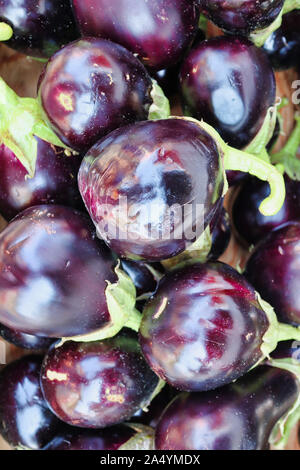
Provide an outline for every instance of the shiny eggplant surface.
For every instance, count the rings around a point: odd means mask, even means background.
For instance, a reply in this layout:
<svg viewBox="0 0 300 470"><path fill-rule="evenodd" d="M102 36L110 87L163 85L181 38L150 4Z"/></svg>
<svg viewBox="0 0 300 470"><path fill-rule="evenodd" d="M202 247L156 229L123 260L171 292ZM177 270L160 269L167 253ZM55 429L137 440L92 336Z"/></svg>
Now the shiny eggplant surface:
<svg viewBox="0 0 300 470"><path fill-rule="evenodd" d="M27 209L17 216L0 234L0 321L8 327L30 334L51 337L59 337L81 335L98 329L110 322L110 318L105 297L106 281L114 281L113 258L104 243L97 239L92 225L86 215L64 206L48 206L42 205Z"/></svg>
<svg viewBox="0 0 300 470"><path fill-rule="evenodd" d="M242 148L249 144L257 134L263 123L269 108L275 104L276 88L274 73L265 52L246 39L241 37L222 36L201 42L190 50L183 62L180 75L180 83L183 106L185 114L192 116L199 120L203 119L217 130L225 141L237 148Z"/></svg>
<svg viewBox="0 0 300 470"><path fill-rule="evenodd" d="M290 372L267 366L260 366L234 383L217 390L201 393L183 393L176 397L163 413L156 429L156 448L160 450L267 450L269 446L269 438L275 424L294 404L299 394L299 384L295 376Z"/></svg>
<svg viewBox="0 0 300 470"><path fill-rule="evenodd" d="M85 204L100 235L116 254L129 258L158 261L177 255L198 238L212 218L219 204L224 184L220 154L214 139L197 124L184 119L171 118L167 120L147 121L116 130L100 141L88 152L82 163L79 173L79 188Z"/></svg>
<svg viewBox="0 0 300 470"><path fill-rule="evenodd" d="M103 39L91 38L85 38L64 47L50 58L40 78L39 87L39 98L47 120L49 124L64 144L77 151L86 151L102 137L114 129L136 121L147 119L150 105L152 101L150 95L152 84L150 77L144 67L134 55L123 47L119 45Z"/></svg>
<svg viewBox="0 0 300 470"><path fill-rule="evenodd" d="M215 262L216 263L196 264L169 273L162 280L154 296L149 300L144 309L140 330L140 341L143 353L151 368L163 379L176 388L187 391L202 391L214 389L233 381L247 372L263 357L261 349L263 337L269 327L269 322L256 297L255 291L242 275L226 264Z"/></svg>

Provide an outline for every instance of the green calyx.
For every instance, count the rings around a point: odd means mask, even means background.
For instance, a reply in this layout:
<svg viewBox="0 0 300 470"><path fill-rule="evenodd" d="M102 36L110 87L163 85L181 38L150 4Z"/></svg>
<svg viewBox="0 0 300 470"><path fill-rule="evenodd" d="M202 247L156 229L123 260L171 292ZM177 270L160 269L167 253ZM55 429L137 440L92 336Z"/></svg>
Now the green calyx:
<svg viewBox="0 0 300 470"><path fill-rule="evenodd" d="M150 94L153 101L149 109L149 113L148 118L150 120L167 119L170 115L170 106L169 101L165 95L162 89L158 84L156 80L152 79L152 89Z"/></svg>
<svg viewBox="0 0 300 470"><path fill-rule="evenodd" d="M139 328L142 316L139 311L135 309L136 297L136 289L130 277L121 270L118 263L115 269L117 280L115 283L108 283L108 285L105 292L108 310L110 314L110 322L102 328L96 331L84 335L62 338L62 342L71 340L78 342L89 342L103 340L115 336L124 327L130 328L137 332Z"/></svg>
<svg viewBox="0 0 300 470"><path fill-rule="evenodd" d="M265 117L264 122L259 131L252 141L247 146L244 151L253 155L269 163L270 162L270 158L266 150L266 147L273 135L276 124L277 114L277 107L276 105L269 108Z"/></svg>
<svg viewBox="0 0 300 470"><path fill-rule="evenodd" d="M300 0L285 0L283 7L276 19L267 27L260 30L255 31L250 34L250 38L257 47L261 47L272 33L278 29L281 25L283 15L292 11L300 8Z"/></svg>
<svg viewBox="0 0 300 470"><path fill-rule="evenodd" d="M172 271L170 270L181 268L189 264L192 264L198 262L203 263L206 261L212 245L212 239L209 225L207 227L198 239L189 247L185 251L174 257L169 259L163 260L161 263L167 271Z"/></svg>
<svg viewBox="0 0 300 470"><path fill-rule="evenodd" d="M12 27L8 24L4 22L0 22L0 41L6 41L10 39L13 35L13 31Z"/></svg>
<svg viewBox="0 0 300 470"><path fill-rule="evenodd" d="M37 137L49 143L66 149L71 152L60 140L44 121L41 108L37 100L33 98L23 98L18 96L5 82L1 77L0 80L0 142L9 148L17 157L27 171L29 177L33 177L35 173L35 169L37 154Z"/></svg>
<svg viewBox="0 0 300 470"><path fill-rule="evenodd" d="M284 170L291 179L295 180L300 181L300 161L297 157L298 149L300 145L300 116L295 114L295 126L288 140L284 146L280 151L276 153L271 155L271 160L273 164L277 166L278 169Z"/></svg>
<svg viewBox="0 0 300 470"><path fill-rule="evenodd" d="M246 152L234 148L227 145L220 136L215 129L206 123L202 121L199 124L205 131L213 137L218 145L220 150L223 155L223 163L225 170L232 170L245 172L257 177L258 178L269 183L271 192L269 196L261 202L259 209L262 214L266 216L275 215L281 208L284 202L285 196L285 186L282 174L272 165L263 159Z"/></svg>
<svg viewBox="0 0 300 470"><path fill-rule="evenodd" d="M262 309L265 313L268 319L269 323L269 327L264 336L263 337L263 342L261 347L262 357L259 363L263 361L265 358L269 358L271 353L276 349L278 342L282 341L293 340L300 341L300 327L294 327L294 326L278 322L277 317L273 308L270 304L262 299L258 293L256 293L258 301Z"/></svg>
<svg viewBox="0 0 300 470"><path fill-rule="evenodd" d="M288 442L291 432L296 425L300 419L300 363L299 359L294 358L290 357L292 358L272 359L268 360L268 365L282 369L290 372L295 375L299 383L299 393L297 399L293 405L288 411L276 424L274 428L270 437L270 444L278 450L284 449Z"/></svg>
<svg viewBox="0 0 300 470"><path fill-rule="evenodd" d="M118 451L141 450L155 450L154 441L155 431L153 428L137 423L127 423L125 424L137 432L124 444L119 447Z"/></svg>

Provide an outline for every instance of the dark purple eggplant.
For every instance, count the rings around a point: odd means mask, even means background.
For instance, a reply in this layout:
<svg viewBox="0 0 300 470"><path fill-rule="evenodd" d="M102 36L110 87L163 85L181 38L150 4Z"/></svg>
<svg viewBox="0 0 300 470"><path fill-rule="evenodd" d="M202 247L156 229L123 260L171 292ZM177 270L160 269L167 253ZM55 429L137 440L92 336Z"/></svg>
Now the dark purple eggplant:
<svg viewBox="0 0 300 470"><path fill-rule="evenodd" d="M89 150L82 163L79 173L79 188L88 211L97 228L97 232L116 253L122 257L152 261L159 261L176 256L198 239L212 219L222 200L224 184L223 167L237 169L241 163L246 172L249 164L250 171L271 182L274 199L264 201L260 208L264 213L277 212L284 200L283 178L274 167L245 153L227 146L213 128L204 123L186 118L171 118L154 121L146 121L115 130ZM224 159L222 164L220 149L224 152Z"/></svg>
<svg viewBox="0 0 300 470"><path fill-rule="evenodd" d="M39 99L48 122L63 143L77 151L86 151L100 138L118 127L137 121L147 119L152 99L150 95L152 87L152 81L145 68L134 55L123 47L119 45L103 39L86 38L75 42L63 48L51 57L40 78L39 87Z"/></svg>
<svg viewBox="0 0 300 470"><path fill-rule="evenodd" d="M278 324L272 309L258 297L254 289L243 276L228 265L218 262L203 264L197 263L168 273L161 281L155 294L146 304L143 313L139 334L142 351L149 365L158 376L175 388L186 391L204 391L214 389L232 382L243 375L260 362L276 347L278 341L288 339L300 339L300 331L290 326Z"/></svg>
<svg viewBox="0 0 300 470"><path fill-rule="evenodd" d="M73 6L82 36L91 36L109 39L124 46L129 50L138 55L139 59L147 66L157 70L170 67L180 60L196 33L199 19L199 9L197 0L158 0L152 1L142 0L88 0L73 0Z"/></svg>
<svg viewBox="0 0 300 470"><path fill-rule="evenodd" d="M246 266L245 275L262 297L273 306L278 317L281 321L298 326L300 325L300 310L299 299L300 277L299 262L300 264L300 223L295 222L291 222L274 230L258 244L251 254Z"/></svg>
<svg viewBox="0 0 300 470"><path fill-rule="evenodd" d="M49 409L44 399L40 386L40 372L43 356L35 355L30 355L22 358L9 364L0 372L0 433L9 444L14 447L24 447L36 450L40 449L50 442L55 435L59 428L60 422L56 417Z"/></svg>
<svg viewBox="0 0 300 470"><path fill-rule="evenodd" d="M81 161L80 155L66 155L64 150L38 138L37 139L37 156L33 178L28 178L27 171L15 154L9 148L4 145L0 145L0 213L7 221L28 207L41 204L61 204L77 208L83 208L82 202L77 184L77 175Z"/></svg>
<svg viewBox="0 0 300 470"><path fill-rule="evenodd" d="M200 120L202 119L215 128L224 140L234 147L243 148L251 143L262 127L270 107L275 106L276 86L274 73L265 52L255 46L252 42L240 37L233 37L223 36L200 42L190 50L183 62L180 74L180 83L183 106L185 114Z"/></svg>
<svg viewBox="0 0 300 470"><path fill-rule="evenodd" d="M92 224L87 216L73 209L62 206L50 205L42 205L27 209L10 222L0 235L0 322L13 329L33 335L60 338L64 336L84 335L112 323L107 304L106 295L107 281L114 281L116 277L113 271L114 259L104 243L97 239Z"/></svg>
<svg viewBox="0 0 300 470"><path fill-rule="evenodd" d="M118 336L102 341L95 341L86 343L68 341L60 346L51 348L44 360L41 377L41 385L46 400L50 408L61 420L71 425L88 428L102 428L123 422L131 418L137 410L147 405L158 383L158 378L150 369L142 356L137 338L123 330Z"/></svg>
<svg viewBox="0 0 300 470"><path fill-rule="evenodd" d="M64 45L80 37L72 11L70 0L62 0L58 1L54 0L1 0L0 5L0 38L3 40L9 39L6 44L16 50L27 55L39 58L47 58ZM8 31L8 37L1 36Z"/></svg>
<svg viewBox="0 0 300 470"><path fill-rule="evenodd" d="M291 409L299 396L300 390L299 383L295 375L290 372L267 366L260 366L234 383L217 390L201 393L183 393L176 397L166 409L157 425L155 442L157 450L269 450L269 441L273 428L281 417Z"/></svg>

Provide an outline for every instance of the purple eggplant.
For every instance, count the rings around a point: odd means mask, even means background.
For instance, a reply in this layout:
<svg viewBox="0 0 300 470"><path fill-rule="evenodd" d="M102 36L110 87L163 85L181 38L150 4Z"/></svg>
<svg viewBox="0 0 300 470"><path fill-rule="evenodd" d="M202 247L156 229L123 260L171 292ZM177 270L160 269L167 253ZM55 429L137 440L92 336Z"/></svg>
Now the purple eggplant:
<svg viewBox="0 0 300 470"><path fill-rule="evenodd" d="M137 410L147 405L158 383L158 379L148 366L143 357L136 337L124 330L118 336L102 341L95 341L86 343L67 341L63 345L51 348L44 360L41 377L41 385L46 400L51 410L62 420L68 424L81 427L92 428L102 428L123 422L132 417Z"/></svg>
<svg viewBox="0 0 300 470"><path fill-rule="evenodd" d="M97 239L92 224L87 216L73 209L62 206L42 205L27 209L17 216L0 234L0 322L15 330L19 330L28 334L59 338L67 336L83 335L110 324L111 320L107 305L105 293L108 281L114 281L116 277L113 271L114 259L104 243Z"/></svg>
<svg viewBox="0 0 300 470"><path fill-rule="evenodd" d="M271 201L264 201L259 208L264 212L267 205L267 213L276 213L283 203L284 197L283 178L274 167L245 153L227 146L213 129L204 123L186 118L171 118L154 121L146 121L115 130L92 147L84 158L79 173L79 188L87 209L97 229L97 233L102 237L112 250L122 257L151 261L159 261L176 256L190 246L203 232L212 219L222 200L224 185L223 168L232 169L232 159L235 170L242 160L243 169L246 161L250 164L251 172L255 172L256 164L259 169L258 176L266 179L271 182L276 209ZM224 158L222 165L221 152Z"/></svg>
<svg viewBox="0 0 300 470"><path fill-rule="evenodd" d="M225 2L222 0L200 0L201 9L217 26L231 33L247 35L252 31L259 30L268 26L275 21L282 9L285 0L228 0Z"/></svg>
<svg viewBox="0 0 300 470"><path fill-rule="evenodd" d="M62 0L58 1L52 0L1 0L0 5L0 39L2 35L8 28L9 32L7 45L20 52L27 55L40 58L47 58L60 48L79 37L79 32L72 11L70 0Z"/></svg>
<svg viewBox="0 0 300 470"><path fill-rule="evenodd" d="M11 446L18 447L24 447L36 450L40 449L50 442L54 437L59 428L60 422L56 417L49 409L44 399L40 386L40 372L43 356L35 355L30 355L13 362L6 366L0 373L0 433Z"/></svg>
<svg viewBox="0 0 300 470"><path fill-rule="evenodd" d="M300 390L299 383L295 375L290 372L267 366L260 366L234 383L217 390L201 393L182 393L174 399L164 412L157 426L155 439L156 449L161 450L269 450L269 441L273 428L281 417L291 409L299 396Z"/></svg>
<svg viewBox="0 0 300 470"><path fill-rule="evenodd" d="M233 223L239 238L250 245L257 243L267 235L274 229L290 221L300 221L300 182L292 180L285 174L286 197L283 205L279 212L273 216L265 216L261 214L258 208L261 202L269 193L268 184L254 177L248 178L242 185L237 197L234 202L232 213Z"/></svg>
<svg viewBox="0 0 300 470"><path fill-rule="evenodd" d="M18 347L25 349L40 351L46 352L54 341L57 340L54 338L50 338L39 336L30 335L22 332L18 330L13 330L1 324L0 325L0 335L3 339L12 344Z"/></svg>
<svg viewBox="0 0 300 470"><path fill-rule="evenodd" d="M267 115L268 109L275 105L276 89L275 76L266 53L245 38L224 36L202 41L191 49L182 64L180 75L180 84L184 113L199 120L203 119L217 130L225 141L237 148L242 148L250 144L261 128Z"/></svg>
<svg viewBox="0 0 300 470"><path fill-rule="evenodd" d="M251 254L246 266L245 275L262 297L273 306L279 319L284 322L295 325L300 325L300 311L299 298L300 276L299 264L300 262L300 223L295 222L291 222L274 230L258 244Z"/></svg>
<svg viewBox="0 0 300 470"><path fill-rule="evenodd" d="M12 151L4 145L0 145L0 164L1 168L0 177L0 213L7 220L11 219L20 212L31 206L42 204L61 204L77 208L82 208L82 202L77 184L77 175L81 161L80 155L66 155L64 150L49 143L37 138L37 157L34 175L32 178L28 178L26 169Z"/></svg>
<svg viewBox="0 0 300 470"><path fill-rule="evenodd" d="M152 87L152 81L145 68L134 55L123 47L119 45L103 39L91 38L84 38L63 48L50 58L40 78L39 87L39 99L48 123L64 144L77 151L86 151L100 138L116 128L137 121L147 119L152 99L150 95Z"/></svg>
<svg viewBox="0 0 300 470"><path fill-rule="evenodd" d="M146 66L157 70L169 67L180 60L196 33L200 14L197 0L140 0L136 3L136 0L72 0L75 16L78 22L80 30L83 36L91 36L109 39L125 47L137 55Z"/></svg>
<svg viewBox="0 0 300 470"><path fill-rule="evenodd" d="M267 353L266 348L273 350L281 339L300 339L300 333L297 329L278 324L273 311L257 295L254 289L243 276L228 265L218 262L203 264L197 263L170 272L161 281L155 294L147 303L144 309L139 334L142 351L148 363L158 376L175 388L186 391L205 391L223 386L239 378L264 359Z"/></svg>
<svg viewBox="0 0 300 470"><path fill-rule="evenodd" d="M267 53L271 61L272 65L275 69L282 70L297 66L299 62L300 48L300 33L299 29L300 19L300 14L299 10L295 10L283 15L281 26L268 37L264 44L263 48Z"/></svg>

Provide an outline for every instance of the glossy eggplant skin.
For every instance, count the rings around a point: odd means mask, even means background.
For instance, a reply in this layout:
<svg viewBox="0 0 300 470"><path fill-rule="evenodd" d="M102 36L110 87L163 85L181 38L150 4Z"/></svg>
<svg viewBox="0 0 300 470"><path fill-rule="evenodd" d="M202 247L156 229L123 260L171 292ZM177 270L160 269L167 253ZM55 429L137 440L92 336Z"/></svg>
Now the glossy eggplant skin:
<svg viewBox="0 0 300 470"><path fill-rule="evenodd" d="M227 384L248 372L262 357L261 347L264 335L269 325L266 315L259 305L255 292L246 279L229 266L219 262L202 264L195 264L167 274L161 281L156 293L147 303L144 309L139 334L142 351L151 368L163 379L175 388L186 391L204 391L214 389Z"/></svg>
<svg viewBox="0 0 300 470"><path fill-rule="evenodd" d="M225 2L222 0L199 0L202 11L218 26L224 30L230 33L246 35L253 31L259 30L268 26L277 18L283 6L284 0L228 0Z"/></svg>
<svg viewBox="0 0 300 470"><path fill-rule="evenodd" d="M35 174L32 179L27 177L27 171L12 151L2 143L0 146L0 214L8 221L20 212L29 207L41 204L61 204L76 208L83 208L82 202L77 183L77 175L82 158L78 155L66 156L63 149L54 146L38 138L37 137L38 144Z"/></svg>
<svg viewBox="0 0 300 470"><path fill-rule="evenodd" d="M196 33L199 19L199 8L196 0L158 0L152 1L142 0L88 0L73 0L73 8L82 36L97 36L111 40L122 45L137 55L146 66L158 70L175 64L183 55Z"/></svg>
<svg viewBox="0 0 300 470"><path fill-rule="evenodd" d="M203 231L212 218L218 206L224 185L220 155L214 140L194 122L178 118L171 118L166 120L146 121L119 129L97 143L87 154L82 163L79 173L79 188L88 211L101 236L114 252L123 257L151 261L158 261L172 257L185 250Z"/></svg>
<svg viewBox="0 0 300 470"><path fill-rule="evenodd" d="M176 390L168 385L165 385L160 393L153 399L149 405L146 410L141 409L136 412L133 416L131 420L134 423L139 423L150 426L155 429L158 422L163 412L166 407L178 393Z"/></svg>
<svg viewBox="0 0 300 470"><path fill-rule="evenodd" d="M149 264L142 262L126 259L121 259L121 269L130 277L134 284L136 289L136 293L137 297L149 297L153 293L154 293L157 287L159 279L164 273L164 269L160 263L155 263Z"/></svg>
<svg viewBox="0 0 300 470"><path fill-rule="evenodd" d="M247 244L256 244L266 236L274 229L291 221L300 221L300 183L290 179L286 174L285 177L286 196L282 207L276 215L267 217L261 214L259 210L259 206L263 199L270 194L268 184L254 177L250 177L243 183L236 199L235 199L232 211L232 217L235 230L242 241Z"/></svg>
<svg viewBox="0 0 300 470"><path fill-rule="evenodd" d="M56 435L52 441L42 449L47 451L54 450L73 450L77 451L92 450L117 450L131 438L134 436L135 432L133 429L125 425L110 427L111 428L92 430L94 429L81 429L69 426Z"/></svg>
<svg viewBox="0 0 300 470"><path fill-rule="evenodd" d="M0 373L0 433L9 444L13 446L22 446L36 450L40 449L50 442L55 435L59 427L60 422L47 406L40 387L40 372L43 356L35 355L30 355L13 362L6 366Z"/></svg>
<svg viewBox="0 0 300 470"><path fill-rule="evenodd" d="M58 49L79 37L79 32L71 8L70 0L57 1L55 0L1 0L0 5L0 20L10 25L13 29L13 37L6 44L16 50L27 55L40 58L48 58Z"/></svg>
<svg viewBox="0 0 300 470"><path fill-rule="evenodd" d="M300 342L298 341L285 341L278 343L278 344L276 348L271 354L271 358L274 359L283 359L292 358L300 362Z"/></svg>
<svg viewBox="0 0 300 470"><path fill-rule="evenodd" d="M300 223L292 222L274 230L258 244L252 253L247 263L245 271L245 275L249 281L260 294L262 298L272 305L280 321L300 326L300 314L299 297L300 275L299 267L300 259Z"/></svg>
<svg viewBox="0 0 300 470"><path fill-rule="evenodd" d="M113 270L113 257L103 242L96 239L95 231L87 215L63 206L42 205L27 209L17 216L0 234L0 322L9 327L29 334L58 338L85 334L100 328L108 323L110 319L105 297L106 281L115 282Z"/></svg>
<svg viewBox="0 0 300 470"><path fill-rule="evenodd" d="M263 47L267 53L274 68L278 70L282 70L297 66L299 62L300 50L300 33L299 29L300 19L300 14L299 10L295 10L282 16L282 25L268 37Z"/></svg>
<svg viewBox="0 0 300 470"><path fill-rule="evenodd" d="M68 341L61 346L51 348L44 360L41 376L41 385L46 400L51 409L61 420L71 425L88 428L103 428L126 421L139 409L146 405L158 383L158 378L150 369L142 356L137 338L125 330L117 336L103 341L97 341L85 343Z"/></svg>
<svg viewBox="0 0 300 470"><path fill-rule="evenodd" d="M48 123L64 144L77 151L86 151L102 137L117 128L136 121L147 119L150 105L152 101L150 95L152 84L150 77L144 67L134 55L123 47L119 45L103 39L91 38L84 38L68 45L54 54L48 62L40 78L38 95Z"/></svg>
<svg viewBox="0 0 300 470"><path fill-rule="evenodd" d="M231 236L231 226L228 212L227 212L223 206L222 206L220 211L217 211L210 224L212 243L211 249L208 255L208 260L217 260L225 251L228 246Z"/></svg>
<svg viewBox="0 0 300 470"><path fill-rule="evenodd" d="M180 74L180 86L184 113L199 120L203 120L214 127L228 144L237 148L242 148L249 144L257 134L263 123L268 109L275 104L276 88L274 73L265 52L246 39L241 37L222 36L201 42L190 50L183 62Z"/></svg>
<svg viewBox="0 0 300 470"><path fill-rule="evenodd" d="M279 369L267 366L260 366L234 383L217 390L201 393L182 393L174 399L164 412L157 426L155 443L158 450L266 450L270 447L268 441L273 428L277 422L294 404L299 394L299 385L297 379L292 373Z"/></svg>
<svg viewBox="0 0 300 470"><path fill-rule="evenodd" d="M40 351L46 352L54 341L57 339L53 338L49 338L40 336L29 335L20 331L11 329L1 324L0 325L0 336L9 343L13 344L18 347L25 349Z"/></svg>

